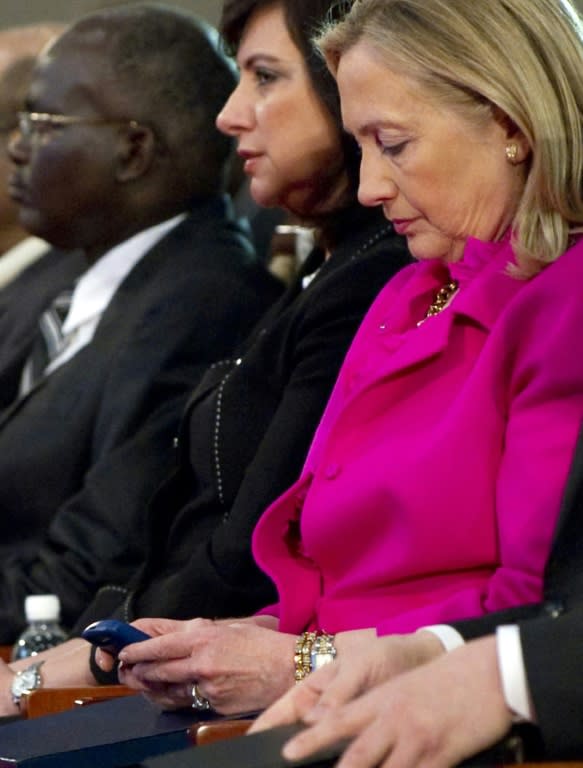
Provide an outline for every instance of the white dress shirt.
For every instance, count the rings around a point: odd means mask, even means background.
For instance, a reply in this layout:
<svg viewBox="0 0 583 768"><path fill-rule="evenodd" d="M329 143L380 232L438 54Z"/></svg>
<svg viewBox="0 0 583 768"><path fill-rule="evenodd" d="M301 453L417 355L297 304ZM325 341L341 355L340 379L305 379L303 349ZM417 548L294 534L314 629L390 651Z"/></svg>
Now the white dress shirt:
<svg viewBox="0 0 583 768"><path fill-rule="evenodd" d="M109 250L79 278L74 289L70 308L62 328L64 336L64 345L62 350L46 369L45 375L48 375L73 357L78 351L91 342L100 321L111 300L123 281L143 256L173 228L185 218L186 214L180 214L172 218L140 232Z"/></svg>
<svg viewBox="0 0 583 768"><path fill-rule="evenodd" d="M509 709L514 714L516 722L534 721L534 714L531 707L528 683L526 674L521 643L519 627L515 625L498 626L496 632L496 644L498 665L505 702ZM459 647L465 643L464 639L459 632L449 625L434 625L421 628L434 634L439 638L447 652Z"/></svg>

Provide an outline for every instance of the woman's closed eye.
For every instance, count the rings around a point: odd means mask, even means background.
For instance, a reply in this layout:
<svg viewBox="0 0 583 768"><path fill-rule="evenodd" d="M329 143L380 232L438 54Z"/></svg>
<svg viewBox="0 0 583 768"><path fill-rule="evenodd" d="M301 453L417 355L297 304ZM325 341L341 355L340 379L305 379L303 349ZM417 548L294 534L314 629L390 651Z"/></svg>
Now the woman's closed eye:
<svg viewBox="0 0 583 768"><path fill-rule="evenodd" d="M401 154L408 144L408 140L401 141L394 143L383 141L378 135L376 138L376 143L380 150L382 154L388 155L392 157L395 157Z"/></svg>
<svg viewBox="0 0 583 768"><path fill-rule="evenodd" d="M262 67L258 67L254 69L254 76L256 83L259 87L264 87L269 85L276 81L278 77L277 73Z"/></svg>

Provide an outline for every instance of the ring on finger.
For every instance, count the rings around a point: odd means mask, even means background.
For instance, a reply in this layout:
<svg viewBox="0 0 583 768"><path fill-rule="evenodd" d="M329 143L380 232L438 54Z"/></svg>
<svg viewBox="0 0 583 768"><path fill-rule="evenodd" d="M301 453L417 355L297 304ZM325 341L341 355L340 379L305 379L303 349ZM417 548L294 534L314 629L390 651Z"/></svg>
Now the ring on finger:
<svg viewBox="0 0 583 768"><path fill-rule="evenodd" d="M211 705L209 701L206 697L202 696L198 688L197 683L194 683L191 690L192 708L199 711L207 711L211 709Z"/></svg>

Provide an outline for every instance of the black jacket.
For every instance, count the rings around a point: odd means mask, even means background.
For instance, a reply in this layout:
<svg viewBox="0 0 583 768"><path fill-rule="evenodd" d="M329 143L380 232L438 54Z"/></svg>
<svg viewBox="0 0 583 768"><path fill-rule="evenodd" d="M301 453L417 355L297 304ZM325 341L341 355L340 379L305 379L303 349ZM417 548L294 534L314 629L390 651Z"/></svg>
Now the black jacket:
<svg viewBox="0 0 583 768"><path fill-rule="evenodd" d="M48 591L60 596L64 623L71 626L102 583L128 579L144 556L147 500L173 465L171 444L189 391L211 362L229 353L247 334L281 289L257 262L225 199L218 199L200 206L144 255L121 284L102 317L92 341L23 398L0 414L0 507L3 522L0 539L0 642L11 642L21 628L24 595ZM17 298L52 273L51 255L45 257L11 287L12 313L18 317L31 310Z"/></svg>
<svg viewBox="0 0 583 768"><path fill-rule="evenodd" d="M547 759L580 759L583 755L583 599L562 616L555 618L544 617L528 621L520 624L521 642L529 687Z"/></svg>
<svg viewBox="0 0 583 768"><path fill-rule="evenodd" d="M214 617L249 614L274 598L273 586L254 564L249 543L256 521L266 507L296 479L350 341L376 294L393 274L410 259L402 241L377 211L366 214L366 225L351 233L322 266L311 284L302 292L300 279L269 312L237 358L211 368L192 396L183 422L178 443L177 471L161 490L150 507L149 524L152 542L147 565L121 601L116 588L102 590L81 623L113 613L130 620L139 616ZM310 256L307 271L323 258L317 251Z"/></svg>

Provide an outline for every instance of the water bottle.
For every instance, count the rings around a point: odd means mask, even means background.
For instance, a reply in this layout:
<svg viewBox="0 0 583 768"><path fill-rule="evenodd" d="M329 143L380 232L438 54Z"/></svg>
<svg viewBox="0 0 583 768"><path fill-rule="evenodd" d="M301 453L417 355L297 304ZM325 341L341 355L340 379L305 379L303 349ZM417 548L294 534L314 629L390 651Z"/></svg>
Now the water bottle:
<svg viewBox="0 0 583 768"><path fill-rule="evenodd" d="M67 635L59 624L60 612L60 603L57 595L32 595L25 598L25 614L28 626L20 636L13 647L12 654L12 661L28 657L34 656L40 652L59 644L67 640Z"/></svg>

